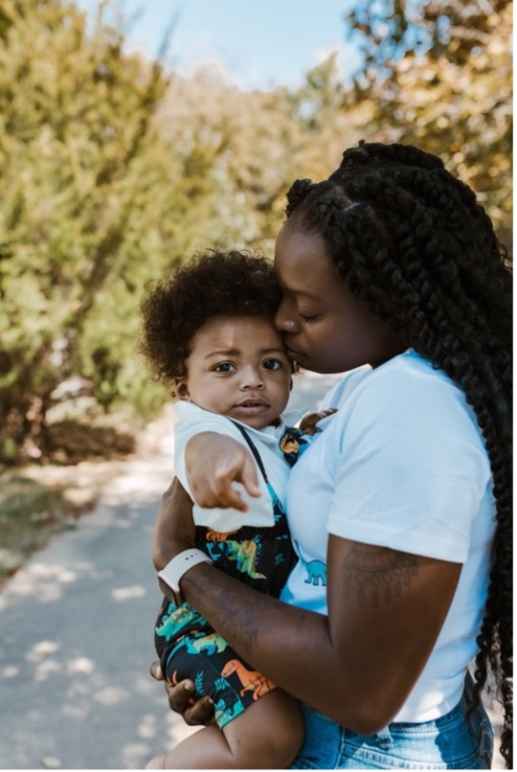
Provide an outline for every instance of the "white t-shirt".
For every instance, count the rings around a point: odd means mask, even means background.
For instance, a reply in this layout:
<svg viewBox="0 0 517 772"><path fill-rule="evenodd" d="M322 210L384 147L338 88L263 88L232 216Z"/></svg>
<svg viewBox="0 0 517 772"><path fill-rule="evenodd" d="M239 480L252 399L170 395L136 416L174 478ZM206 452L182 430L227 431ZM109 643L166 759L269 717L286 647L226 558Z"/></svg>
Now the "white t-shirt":
<svg viewBox="0 0 517 772"><path fill-rule="evenodd" d="M229 418L203 409L193 403L180 400L175 407L176 420L175 429L175 460L177 477L194 502L193 517L196 525L205 526L220 532L229 532L246 525L263 527L274 526L274 518L272 500L257 464L257 475L262 493L260 498L250 497L239 483L233 483L250 509L245 513L234 509L202 508L196 504L188 482L185 465L185 451L187 443L193 436L202 432L214 432L231 437L249 450L247 443L240 431ZM284 509L285 504L289 467L279 446L279 441L286 428L286 423L280 422L278 426L269 426L259 430L237 421L244 427L258 450L269 480Z"/></svg>
<svg viewBox="0 0 517 772"><path fill-rule="evenodd" d="M474 413L468 405L463 392L443 373L411 349L376 368L363 367L344 376L322 406L339 408L336 415L319 423L322 431L293 468L288 482L287 511L291 535L301 559L292 571L281 597L285 602L323 614L327 614L325 566L328 534L407 552L463 564L456 593L431 656L395 721L420 722L434 719L450 711L461 699L466 668L477 649L475 640L480 628L487 593L491 543L495 526L495 506L489 461Z"/></svg>

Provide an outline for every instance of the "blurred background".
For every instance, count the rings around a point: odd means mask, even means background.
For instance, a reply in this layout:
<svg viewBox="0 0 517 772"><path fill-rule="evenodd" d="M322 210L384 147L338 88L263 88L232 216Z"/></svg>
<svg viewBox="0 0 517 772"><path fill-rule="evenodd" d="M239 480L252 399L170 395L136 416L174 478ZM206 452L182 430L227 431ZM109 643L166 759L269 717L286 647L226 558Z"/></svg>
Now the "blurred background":
<svg viewBox="0 0 517 772"><path fill-rule="evenodd" d="M244 247L272 257L274 239L283 218L286 188L297 177L323 178L336 166L344 149L361 139L412 143L441 156L449 169L473 187L494 222L501 241L511 247L511 41L512 3L507 0L327 0L317 5L307 0L253 3L156 0L117 2L46 0L1 0L0 11L0 270L0 583L5 582L56 532L77 527L77 517L102 499L114 479L133 480L113 493L122 518L135 494L135 479L143 490L162 459L164 474L149 489L147 524L156 510L158 491L170 474L170 418L167 389L153 381L138 351L141 300L148 283L206 247ZM12 608L36 586L25 582L3 606ZM4 682L20 673L4 651ZM19 752L12 764L38 765L38 757ZM146 756L140 748L140 756L119 757L113 764L138 765ZM307 378L301 392L314 394L327 385ZM43 647L27 661L39 663L56 650ZM155 459L150 467L133 467L144 459ZM148 544L140 544L142 560L148 560Z"/></svg>
<svg viewBox="0 0 517 772"><path fill-rule="evenodd" d="M248 247L270 256L284 210L286 188L295 177L323 178L337 165L343 149L361 139L414 143L441 156L449 168L474 187L494 221L502 241L511 242L511 3L506 0L325 2L316 11L312 2L258 3L151 0L141 5L50 0L3 0L0 9L0 170L4 187L0 201L0 404L0 460L6 465L28 460L64 462L77 451L71 437L74 423L86 410L89 423L120 408L139 416L155 416L168 394L153 382L138 356L139 306L147 282L208 246ZM72 397L75 411L64 409Z"/></svg>

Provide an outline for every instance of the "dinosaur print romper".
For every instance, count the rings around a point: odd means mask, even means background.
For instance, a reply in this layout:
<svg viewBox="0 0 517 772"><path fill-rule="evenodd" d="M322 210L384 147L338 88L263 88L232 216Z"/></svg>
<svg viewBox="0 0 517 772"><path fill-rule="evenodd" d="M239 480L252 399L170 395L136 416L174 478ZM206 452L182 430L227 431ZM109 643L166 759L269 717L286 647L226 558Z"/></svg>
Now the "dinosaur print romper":
<svg viewBox="0 0 517 772"><path fill-rule="evenodd" d="M185 678L193 679L198 697L210 696L214 702L216 722L221 729L242 713L249 705L275 688L273 683L242 660L222 637L216 633L203 616L185 602L178 605L164 598L155 629L155 643L164 675L174 684ZM262 592L275 596L279 595L297 559L290 540L285 512L279 499L269 481L260 455L247 431L239 424L233 422L242 434L254 456L272 500L275 525L268 527L244 526L230 533L221 533L202 526L196 526L196 546L208 554L215 565L227 574ZM290 444L291 456L285 460L291 465L294 461Z"/></svg>

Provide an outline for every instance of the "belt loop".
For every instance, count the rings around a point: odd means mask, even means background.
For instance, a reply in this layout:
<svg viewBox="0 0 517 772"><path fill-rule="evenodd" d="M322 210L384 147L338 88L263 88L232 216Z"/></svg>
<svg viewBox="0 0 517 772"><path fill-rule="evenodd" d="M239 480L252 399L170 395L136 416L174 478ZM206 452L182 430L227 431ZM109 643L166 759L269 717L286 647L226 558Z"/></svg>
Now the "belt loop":
<svg viewBox="0 0 517 772"><path fill-rule="evenodd" d="M390 730L389 725L383 728L383 729L376 733L375 738L377 743L382 749L387 750L391 749L393 745L393 739Z"/></svg>

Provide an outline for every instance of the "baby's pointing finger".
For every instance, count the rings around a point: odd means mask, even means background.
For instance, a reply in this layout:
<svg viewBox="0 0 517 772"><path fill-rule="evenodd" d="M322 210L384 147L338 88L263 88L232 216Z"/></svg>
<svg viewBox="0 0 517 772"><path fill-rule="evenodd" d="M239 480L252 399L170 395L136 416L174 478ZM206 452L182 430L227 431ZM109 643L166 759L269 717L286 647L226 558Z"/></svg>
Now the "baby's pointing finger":
<svg viewBox="0 0 517 772"><path fill-rule="evenodd" d="M254 497L260 497L261 491L258 482L255 463L250 459L246 459L241 474L242 483L248 494Z"/></svg>
<svg viewBox="0 0 517 772"><path fill-rule="evenodd" d="M233 508L245 512L248 508L238 492L233 487L232 482L232 478L228 477L222 477L214 482L214 494L217 501L217 505L223 508Z"/></svg>

